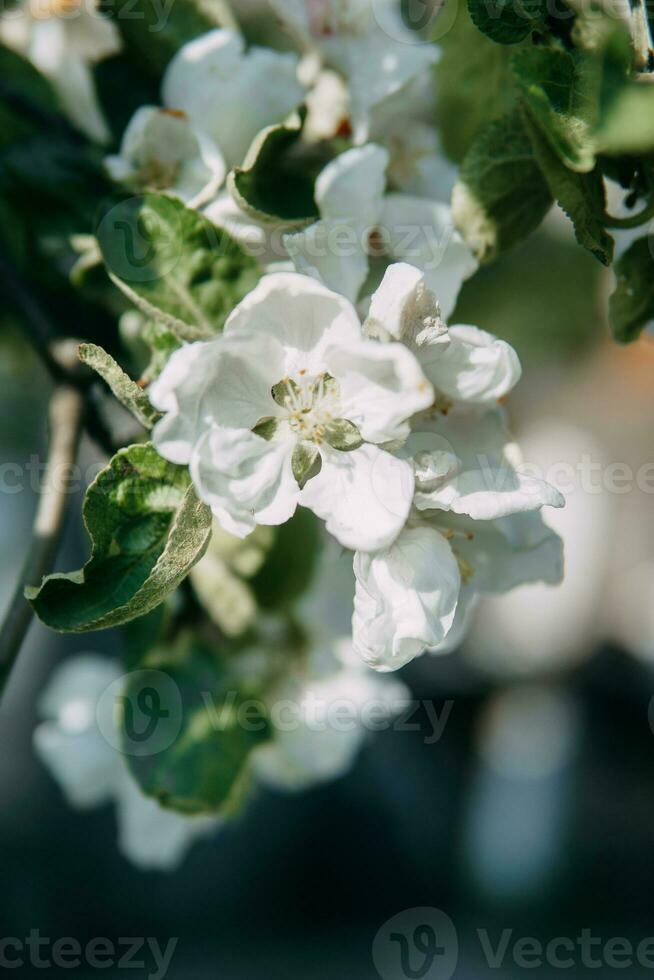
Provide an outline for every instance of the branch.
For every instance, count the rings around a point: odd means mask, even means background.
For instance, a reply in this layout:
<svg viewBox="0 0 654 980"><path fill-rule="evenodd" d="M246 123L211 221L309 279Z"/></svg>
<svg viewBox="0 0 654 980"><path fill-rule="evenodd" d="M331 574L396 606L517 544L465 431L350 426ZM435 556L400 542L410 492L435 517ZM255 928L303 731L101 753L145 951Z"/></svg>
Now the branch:
<svg viewBox="0 0 654 980"><path fill-rule="evenodd" d="M50 443L43 485L37 508L28 556L0 632L0 699L4 693L10 673L15 663L32 618L32 610L24 595L25 586L40 584L42 577L51 571L59 544L70 491L70 484L84 417L84 398L78 390L67 385L56 387L50 403Z"/></svg>

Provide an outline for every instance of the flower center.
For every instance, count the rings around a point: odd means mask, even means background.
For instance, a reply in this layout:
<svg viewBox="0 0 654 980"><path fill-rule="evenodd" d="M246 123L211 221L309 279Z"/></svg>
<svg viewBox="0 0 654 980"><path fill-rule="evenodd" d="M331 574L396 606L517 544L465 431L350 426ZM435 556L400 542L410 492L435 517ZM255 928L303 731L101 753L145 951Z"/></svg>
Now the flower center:
<svg viewBox="0 0 654 980"><path fill-rule="evenodd" d="M369 0L319 0L308 0L308 12L309 30L312 36L319 39L334 36L363 36L369 31L371 15L369 7Z"/></svg>
<svg viewBox="0 0 654 980"><path fill-rule="evenodd" d="M66 16L75 13L82 5L82 0L32 0L30 7L30 11L33 17L37 19L48 19L54 17Z"/></svg>
<svg viewBox="0 0 654 980"><path fill-rule="evenodd" d="M337 382L329 374L324 374L315 379L296 381L290 378L285 378L272 388L273 399L287 412L286 419L291 430L299 439L312 441L319 444L325 436L328 427L339 415L340 394Z"/></svg>
<svg viewBox="0 0 654 980"><path fill-rule="evenodd" d="M152 158L147 164L140 168L135 179L137 184L141 187L156 190L166 190L174 185L179 169L179 163L165 163L156 158Z"/></svg>

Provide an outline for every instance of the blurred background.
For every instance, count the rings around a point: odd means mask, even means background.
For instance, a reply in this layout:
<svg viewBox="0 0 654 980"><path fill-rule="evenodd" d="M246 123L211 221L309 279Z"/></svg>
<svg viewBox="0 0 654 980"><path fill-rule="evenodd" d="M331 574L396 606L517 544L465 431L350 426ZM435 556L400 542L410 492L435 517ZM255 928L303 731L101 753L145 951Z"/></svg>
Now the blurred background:
<svg viewBox="0 0 654 980"><path fill-rule="evenodd" d="M348 777L295 797L261 791L242 815L218 834L196 844L175 873L139 872L117 852L114 808L74 813L31 751L38 698L55 665L77 652L121 653L120 632L59 638L33 623L0 713L0 863L3 885L1 935L73 936L83 943L93 937L180 937L168 975L181 980L252 980L256 977L369 980L379 976L372 958L373 937L389 918L407 909L431 905L448 913L459 936L458 978L523 976L510 953L496 970L484 958L477 930L486 929L494 947L508 928L512 937L575 938L586 928L604 941L622 936L635 944L654 934L651 897L654 877L654 711L654 573L653 468L654 342L647 337L627 349L613 344L602 315L610 282L598 264L576 246L556 212L527 244L475 277L464 289L453 322L472 322L514 343L526 372L510 404L526 459L541 465L566 494L568 507L547 517L565 539L567 575L561 588L529 587L479 606L464 648L449 656L419 658L401 673L415 696L449 712L441 740L430 743L428 718L416 716L420 730L394 730L372 736ZM44 459L49 382L8 314L1 320L0 361L1 462L25 466L34 455ZM22 561L35 506L34 491L11 492L11 471L7 467L0 503L0 607L8 600ZM87 552L79 513L74 501L57 568L79 567ZM614 966L585 967L577 956L571 975L613 976ZM557 976L562 970L546 965L529 971L534 977ZM629 977L649 976L652 970L633 966ZM81 968L66 975L95 976Z"/></svg>

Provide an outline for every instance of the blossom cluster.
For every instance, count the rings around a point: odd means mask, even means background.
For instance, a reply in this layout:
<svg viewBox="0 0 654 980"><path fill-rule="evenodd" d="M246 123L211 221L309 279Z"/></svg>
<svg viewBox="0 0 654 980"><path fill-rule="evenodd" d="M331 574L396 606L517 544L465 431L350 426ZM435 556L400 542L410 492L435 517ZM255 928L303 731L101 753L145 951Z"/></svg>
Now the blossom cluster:
<svg viewBox="0 0 654 980"><path fill-rule="evenodd" d="M162 75L160 103L140 106L103 162L107 176L124 190L165 195L230 236L248 260L257 259L256 285L230 311L223 328L194 343L176 334L143 383L156 420L151 438L160 458L188 469L196 495L214 514L210 548L189 574L194 594L223 638L243 637L261 618L250 582L265 563L276 529L305 507L324 524L325 532L352 555L351 638L326 639L308 622L302 658L285 663L264 697L295 700L305 722L290 734L272 725L272 737L253 751L249 769L259 783L294 790L338 775L349 767L365 735L359 724L352 733L314 732L301 712L318 690L325 703L345 697L358 705L378 697L392 716L407 693L402 682L369 671L392 672L426 651L443 654L459 643L477 596L505 592L525 582L557 583L562 575L561 541L540 516L542 506L562 507L561 493L523 468L517 447L508 433L505 402L521 374L518 356L509 344L476 327L454 321L459 291L478 263L454 225L450 200L456 172L442 153L433 121L435 46L405 26L396 0L267 0L281 34L274 46L249 45L235 27L212 29L180 46ZM46 694L35 744L73 802L86 807L112 798L118 805L123 850L146 866L172 865L194 837L215 829L223 816L190 820L143 797L102 730L101 695L121 674L115 664L87 658L68 664ZM49 78L70 118L94 140L107 144L110 135L93 88L92 65L121 46L119 30L90 4L61 3L24 1L11 19L0 19L0 38L27 56ZM263 136L283 124L298 134L299 158L312 188L313 213L302 219L262 213L238 194L233 176L252 165ZM141 342L157 305L127 317ZM259 636L254 654L270 658L271 644Z"/></svg>

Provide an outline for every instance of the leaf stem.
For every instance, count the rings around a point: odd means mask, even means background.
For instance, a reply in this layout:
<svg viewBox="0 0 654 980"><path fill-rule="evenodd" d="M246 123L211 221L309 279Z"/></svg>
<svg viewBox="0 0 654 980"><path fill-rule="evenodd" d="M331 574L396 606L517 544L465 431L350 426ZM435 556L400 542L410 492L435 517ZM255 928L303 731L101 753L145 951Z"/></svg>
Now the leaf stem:
<svg viewBox="0 0 654 980"><path fill-rule="evenodd" d="M49 407L50 443L43 486L34 521L31 544L26 561L0 631L0 700L5 690L8 679L16 661L32 618L32 610L24 595L25 586L38 584L51 569L58 548L69 496L71 478L84 419L84 399L81 391L64 383L55 389Z"/></svg>

